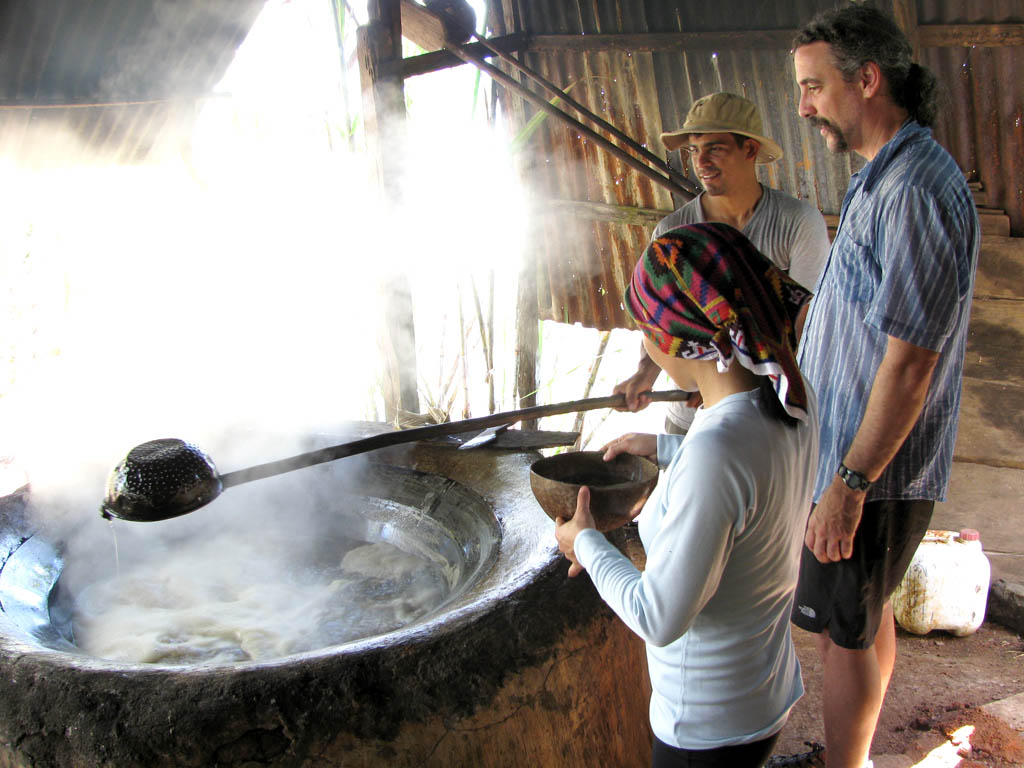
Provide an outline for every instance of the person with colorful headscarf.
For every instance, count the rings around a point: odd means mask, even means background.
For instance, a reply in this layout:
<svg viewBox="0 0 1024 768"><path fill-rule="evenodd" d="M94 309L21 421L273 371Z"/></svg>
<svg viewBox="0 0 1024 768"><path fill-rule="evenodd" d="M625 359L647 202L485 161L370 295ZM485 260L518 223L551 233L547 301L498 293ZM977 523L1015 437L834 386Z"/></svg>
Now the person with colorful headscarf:
<svg viewBox="0 0 1024 768"><path fill-rule="evenodd" d="M707 222L723 222L742 232L758 250L795 281L811 291L815 289L829 250L827 228L821 213L815 206L761 183L757 170L779 160L784 155L781 146L767 135L758 106L742 96L724 91L703 96L693 103L681 128L661 134L661 141L670 152L679 148L684 167L688 160L704 191L659 221L653 232L653 238L679 226ZM636 372L616 385L612 392L625 394L626 404L621 410L638 411L648 407L648 396L662 370L641 350ZM695 394L688 400L667 405L664 431L675 434L686 434L700 399Z"/></svg>
<svg viewBox="0 0 1024 768"><path fill-rule="evenodd" d="M607 461L624 452L656 458L664 473L636 520L647 559L642 573L594 527L587 488L581 489L574 517L556 521L556 537L573 576L586 569L602 598L646 644L652 689L650 720L655 738L651 766L762 766L803 687L790 632L789 616L818 456L818 426L815 396L802 377L795 360L795 321L810 293L779 270L739 232L725 224L703 223L674 229L653 240L637 264L625 296L628 310L643 333L646 351L681 389L699 391L704 400L687 435L627 435L605 446Z"/></svg>

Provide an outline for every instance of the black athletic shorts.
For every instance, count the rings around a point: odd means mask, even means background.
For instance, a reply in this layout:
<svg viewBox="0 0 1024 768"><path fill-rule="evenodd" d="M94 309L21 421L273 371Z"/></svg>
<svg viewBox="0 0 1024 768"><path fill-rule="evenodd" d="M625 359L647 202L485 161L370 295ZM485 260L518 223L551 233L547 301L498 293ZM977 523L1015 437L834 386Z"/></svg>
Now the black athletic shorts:
<svg viewBox="0 0 1024 768"><path fill-rule="evenodd" d="M780 733L776 734L756 742L704 750L687 750L668 745L653 737L651 768L761 768L770 755Z"/></svg>
<svg viewBox="0 0 1024 768"><path fill-rule="evenodd" d="M827 630L833 643L843 648L861 650L872 647L880 624L883 607L900 582L928 528L934 507L934 501L914 500L883 500L865 503L861 520L854 538L852 558L835 563L821 564L805 545L802 550L799 578L792 615L793 623L806 630L817 633Z"/></svg>

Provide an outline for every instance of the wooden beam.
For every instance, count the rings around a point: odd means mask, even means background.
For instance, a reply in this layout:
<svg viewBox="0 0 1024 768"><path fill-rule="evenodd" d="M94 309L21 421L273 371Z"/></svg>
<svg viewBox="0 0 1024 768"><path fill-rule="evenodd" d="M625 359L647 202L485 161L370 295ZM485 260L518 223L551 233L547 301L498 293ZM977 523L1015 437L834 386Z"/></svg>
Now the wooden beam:
<svg viewBox="0 0 1024 768"><path fill-rule="evenodd" d="M556 447L573 445L579 437L578 433L558 431L530 431L523 429L510 429L497 435L494 442L487 447L498 449L527 450L537 450L544 448ZM535 419L532 423L536 423Z"/></svg>
<svg viewBox="0 0 1024 768"><path fill-rule="evenodd" d="M600 51L659 52L688 50L789 49L797 29L780 30L695 33L659 33L616 35L544 35L531 38L522 32L491 39L489 44L505 52L577 52ZM917 25L917 47L968 47L972 45L991 47L1024 45L1024 24L997 24ZM462 65L464 61L446 50L437 51L403 59L400 64L402 79ZM493 53L478 43L465 45L466 51L479 58L490 58Z"/></svg>
<svg viewBox="0 0 1024 768"><path fill-rule="evenodd" d="M659 33L568 35L540 35L530 38L528 50L532 52L571 52L580 53L592 51L664 52L692 50L717 50L722 51L756 49L789 49L797 29L776 29L690 33ZM988 47L1024 45L1024 24L1002 23L992 24L917 25L918 44L922 47L963 47L973 45Z"/></svg>
<svg viewBox="0 0 1024 768"><path fill-rule="evenodd" d="M922 47L968 47L972 46L987 47L1024 46L1024 24L964 24L942 25L923 25L919 27L919 39Z"/></svg>
<svg viewBox="0 0 1024 768"><path fill-rule="evenodd" d="M450 0L442 6L440 14L413 0L401 0L401 31L403 36L425 50L432 51L444 48L449 40L462 43L468 40L475 26L475 13L471 7L462 0Z"/></svg>
<svg viewBox="0 0 1024 768"><path fill-rule="evenodd" d="M538 35L530 39L529 51L587 52L592 51L663 52L693 50L789 49L796 32L795 28L782 30L685 33L596 34L578 35Z"/></svg>
<svg viewBox="0 0 1024 768"><path fill-rule="evenodd" d="M463 65L464 61L445 49L402 59L401 64L401 75L402 79ZM525 49L528 37L522 33L517 33L488 40L490 46L506 53L520 52ZM495 54L480 43L473 43L463 46L463 50L480 59L490 58Z"/></svg>
<svg viewBox="0 0 1024 768"><path fill-rule="evenodd" d="M447 34L440 16L431 12L414 0L401 0L401 35L408 40L411 40L425 50L436 50L443 47Z"/></svg>
<svg viewBox="0 0 1024 768"><path fill-rule="evenodd" d="M444 48L446 40L446 30L441 19L423 6L413 0L401 0L401 28L403 36L428 52Z"/></svg>

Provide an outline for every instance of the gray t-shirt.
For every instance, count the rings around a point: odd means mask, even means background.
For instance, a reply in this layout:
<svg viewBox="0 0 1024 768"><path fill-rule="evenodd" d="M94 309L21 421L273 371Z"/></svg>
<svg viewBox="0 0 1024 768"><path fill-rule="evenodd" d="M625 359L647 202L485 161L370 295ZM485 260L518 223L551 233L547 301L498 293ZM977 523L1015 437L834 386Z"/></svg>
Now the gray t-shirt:
<svg viewBox="0 0 1024 768"><path fill-rule="evenodd" d="M819 211L809 203L762 185L763 193L750 219L741 231L761 252L793 279L810 290L815 290L830 247L825 221ZM654 238L673 228L706 221L701 202L704 192L662 219L655 228Z"/></svg>
<svg viewBox="0 0 1024 768"><path fill-rule="evenodd" d="M793 279L810 290L816 290L830 247L825 221L821 213L809 203L761 184L763 193L750 219L741 231L753 245ZM673 228L706 221L701 202L704 192L662 219L655 228L654 238ZM687 429L693 418L693 410L680 403L670 403L667 417L683 430Z"/></svg>

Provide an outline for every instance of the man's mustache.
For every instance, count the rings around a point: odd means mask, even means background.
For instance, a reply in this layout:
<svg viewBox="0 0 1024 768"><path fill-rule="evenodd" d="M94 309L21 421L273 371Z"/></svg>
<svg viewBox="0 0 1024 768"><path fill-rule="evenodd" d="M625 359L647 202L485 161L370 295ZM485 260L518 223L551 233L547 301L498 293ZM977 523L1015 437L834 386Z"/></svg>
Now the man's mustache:
<svg viewBox="0 0 1024 768"><path fill-rule="evenodd" d="M817 116L813 116L808 119L812 126L816 128L825 128L832 136L835 144L831 149L835 152L846 152L849 148L847 138L839 128L828 120Z"/></svg>
<svg viewBox="0 0 1024 768"><path fill-rule="evenodd" d="M809 117L809 123L816 128L820 128L824 127L833 132L837 132L836 126L826 119L818 117Z"/></svg>

